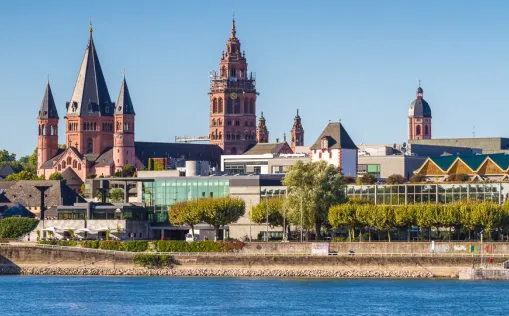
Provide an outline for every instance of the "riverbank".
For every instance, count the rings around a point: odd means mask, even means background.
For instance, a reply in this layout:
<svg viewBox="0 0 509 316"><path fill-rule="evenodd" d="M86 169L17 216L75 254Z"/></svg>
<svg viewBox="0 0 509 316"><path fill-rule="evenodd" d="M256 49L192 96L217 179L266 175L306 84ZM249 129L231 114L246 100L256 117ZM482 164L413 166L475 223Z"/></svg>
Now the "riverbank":
<svg viewBox="0 0 509 316"><path fill-rule="evenodd" d="M48 275L53 276L57 275L64 276L163 276L186 277L265 277L288 278L430 278L434 277L432 273L428 272L410 271L397 271L367 270L363 271L353 270L335 270L313 269L262 269L254 268L248 269L226 268L217 269L215 268L171 268L159 269L137 268L121 268L117 269L113 268L65 267L34 267L0 266L0 275Z"/></svg>

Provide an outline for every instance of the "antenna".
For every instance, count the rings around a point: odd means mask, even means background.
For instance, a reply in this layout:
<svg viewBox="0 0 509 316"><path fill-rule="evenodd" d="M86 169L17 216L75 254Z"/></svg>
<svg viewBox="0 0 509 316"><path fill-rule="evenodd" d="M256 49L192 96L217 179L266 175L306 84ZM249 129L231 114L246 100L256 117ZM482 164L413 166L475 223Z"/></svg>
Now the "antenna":
<svg viewBox="0 0 509 316"><path fill-rule="evenodd" d="M475 124L473 127L473 132L472 135L473 133L473 138L475 138Z"/></svg>

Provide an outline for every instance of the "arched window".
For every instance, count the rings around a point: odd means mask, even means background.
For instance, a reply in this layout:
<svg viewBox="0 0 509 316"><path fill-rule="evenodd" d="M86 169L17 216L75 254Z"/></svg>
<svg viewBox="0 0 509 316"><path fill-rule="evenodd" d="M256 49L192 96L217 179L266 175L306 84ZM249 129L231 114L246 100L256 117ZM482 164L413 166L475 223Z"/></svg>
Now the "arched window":
<svg viewBox="0 0 509 316"><path fill-rule="evenodd" d="M77 169L80 170L81 170L81 163L79 163Z"/></svg>
<svg viewBox="0 0 509 316"><path fill-rule="evenodd" d="M230 140L231 138L230 133L228 132L226 132L226 140Z"/></svg>
<svg viewBox="0 0 509 316"><path fill-rule="evenodd" d="M245 98L247 99L244 99L244 113L250 113L249 110L249 99Z"/></svg>
<svg viewBox="0 0 509 316"><path fill-rule="evenodd" d="M226 109L226 113L229 114L233 113L232 112L233 102L231 99L232 98L228 98L226 103L227 103Z"/></svg>
<svg viewBox="0 0 509 316"><path fill-rule="evenodd" d="M221 74L220 72L221 77L225 77L225 75L226 69L224 65L221 69Z"/></svg>
<svg viewBox="0 0 509 316"><path fill-rule="evenodd" d="M424 132L426 137L427 136L429 135L429 129L428 125L425 125Z"/></svg>
<svg viewBox="0 0 509 316"><path fill-rule="evenodd" d="M72 160L72 159L73 158L69 157L67 159L67 163L70 167Z"/></svg>
<svg viewBox="0 0 509 316"><path fill-rule="evenodd" d="M240 140L241 139L241 135L240 132L237 132L236 136L236 140Z"/></svg>
<svg viewBox="0 0 509 316"><path fill-rule="evenodd" d="M87 153L92 153L93 151L93 143L92 139L89 139L87 143Z"/></svg>
<svg viewBox="0 0 509 316"><path fill-rule="evenodd" d="M215 97L213 100L213 113L217 113L218 111L217 103L217 99Z"/></svg>
<svg viewBox="0 0 509 316"><path fill-rule="evenodd" d="M230 71L230 77L236 77L236 71L235 67L232 67Z"/></svg>
<svg viewBox="0 0 509 316"><path fill-rule="evenodd" d="M121 127L120 128L121 124L120 126L120 121L117 121L116 128L117 131L120 131Z"/></svg>
<svg viewBox="0 0 509 316"><path fill-rule="evenodd" d="M68 129L70 132L72 129L72 125L74 124L70 123L69 122Z"/></svg>
<svg viewBox="0 0 509 316"><path fill-rule="evenodd" d="M218 113L222 113L223 111L223 99L221 98L219 98L218 103Z"/></svg>
<svg viewBox="0 0 509 316"><path fill-rule="evenodd" d="M322 152L320 150L319 155L319 159L323 158L322 157Z"/></svg>
<svg viewBox="0 0 509 316"><path fill-rule="evenodd" d="M220 131L218 137L220 141L222 138L222 131L221 133Z"/></svg>
<svg viewBox="0 0 509 316"><path fill-rule="evenodd" d="M220 119L218 119L218 126L222 126L222 120Z"/></svg>
<svg viewBox="0 0 509 316"><path fill-rule="evenodd" d="M66 162L64 161L62 161L62 168L65 169L66 167Z"/></svg>
<svg viewBox="0 0 509 316"><path fill-rule="evenodd" d="M421 135L421 127L422 126L418 125L416 127L416 135Z"/></svg>
<svg viewBox="0 0 509 316"><path fill-rule="evenodd" d="M234 105L234 113L236 114L240 114L240 110L241 106L240 104L240 100L238 97L236 100L235 98Z"/></svg>
<svg viewBox="0 0 509 316"><path fill-rule="evenodd" d="M46 126L44 125L42 125L42 135L45 136L46 136Z"/></svg>
<svg viewBox="0 0 509 316"><path fill-rule="evenodd" d="M38 135L41 136L41 127L39 124L38 129Z"/></svg>
<svg viewBox="0 0 509 316"><path fill-rule="evenodd" d="M59 163L58 167L58 171L61 171L61 165Z"/></svg>
<svg viewBox="0 0 509 316"><path fill-rule="evenodd" d="M96 131L97 129L97 125L95 121L93 124L93 130Z"/></svg>
<svg viewBox="0 0 509 316"><path fill-rule="evenodd" d="M212 126L216 126L216 121L214 118L212 121Z"/></svg>
<svg viewBox="0 0 509 316"><path fill-rule="evenodd" d="M77 168L77 162L75 159L73 162L73 168Z"/></svg>
<svg viewBox="0 0 509 316"><path fill-rule="evenodd" d="M254 98L251 98L250 101L250 113L253 114L255 113L255 103Z"/></svg>
<svg viewBox="0 0 509 316"><path fill-rule="evenodd" d="M55 135L55 129L53 125L50 125L50 135L53 136Z"/></svg>

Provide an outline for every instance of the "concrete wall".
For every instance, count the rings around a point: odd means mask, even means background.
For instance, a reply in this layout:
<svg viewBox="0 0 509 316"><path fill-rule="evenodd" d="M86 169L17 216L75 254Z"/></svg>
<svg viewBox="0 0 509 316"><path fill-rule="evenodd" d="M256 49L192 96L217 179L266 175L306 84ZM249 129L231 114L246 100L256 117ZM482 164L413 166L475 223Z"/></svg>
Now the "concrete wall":
<svg viewBox="0 0 509 316"><path fill-rule="evenodd" d="M422 144L444 146L458 147L479 148L483 150L483 154L502 152L507 152L507 149L509 149L509 138L503 138L495 137L493 138L459 138L441 139L419 140L412 140L408 142L411 144Z"/></svg>
<svg viewBox="0 0 509 316"><path fill-rule="evenodd" d="M393 155L389 156L358 156L358 164L380 164L380 177L385 179L389 176L394 174L398 174L403 176L408 179L413 175L413 172L421 166L428 157L409 156L397 155Z"/></svg>

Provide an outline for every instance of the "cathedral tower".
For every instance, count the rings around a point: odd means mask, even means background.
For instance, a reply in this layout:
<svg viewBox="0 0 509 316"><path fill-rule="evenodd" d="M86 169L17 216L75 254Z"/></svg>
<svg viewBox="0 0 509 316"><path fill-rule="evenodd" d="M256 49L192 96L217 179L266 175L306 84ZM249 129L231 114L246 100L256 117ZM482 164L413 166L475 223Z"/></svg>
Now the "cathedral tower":
<svg viewBox="0 0 509 316"><path fill-rule="evenodd" d="M297 146L304 146L304 130L301 122L301 118L299 114L299 110L297 108L297 113L295 117L294 118L294 123L291 132L291 147L293 152L295 152Z"/></svg>
<svg viewBox="0 0 509 316"><path fill-rule="evenodd" d="M209 97L210 95L210 117L209 121L210 131L209 133L210 143L220 146L223 150L225 154L242 154L250 147L256 143L256 98L258 94L255 87L255 77L253 73L248 73L247 60L246 62L245 53L241 51L241 45L239 40L236 36L236 30L235 21L233 18L230 38L227 40L226 51L223 51L219 66L219 74L214 71L211 75Z"/></svg>
<svg viewBox="0 0 509 316"><path fill-rule="evenodd" d="M121 87L119 96L116 105L114 116L115 124L113 158L115 167L115 171L121 171L124 166L128 164L135 165L135 144L134 140L135 122L135 113L125 78L124 76Z"/></svg>
<svg viewBox="0 0 509 316"><path fill-rule="evenodd" d="M57 155L58 151L58 124L59 118L52 93L49 81L48 81L37 119L38 119L38 158L37 167L39 168L45 162Z"/></svg>
<svg viewBox="0 0 509 316"><path fill-rule="evenodd" d="M419 86L416 93L417 97L411 104L408 115L408 140L423 139L431 139L432 135L432 118L431 109L429 105L423 98L423 89Z"/></svg>
<svg viewBox="0 0 509 316"><path fill-rule="evenodd" d="M81 154L100 154L106 150L104 149L113 147L113 125L114 105L111 101L96 50L92 35L92 27L90 27L90 32L89 39L85 53L71 99L66 105L67 109L66 118L67 135L66 144L68 148L73 147L78 150Z"/></svg>
<svg viewBox="0 0 509 316"><path fill-rule="evenodd" d="M258 143L268 143L269 141L269 132L266 126L266 121L263 115L263 112L261 112L261 115L258 122L258 126L256 132L256 139Z"/></svg>

